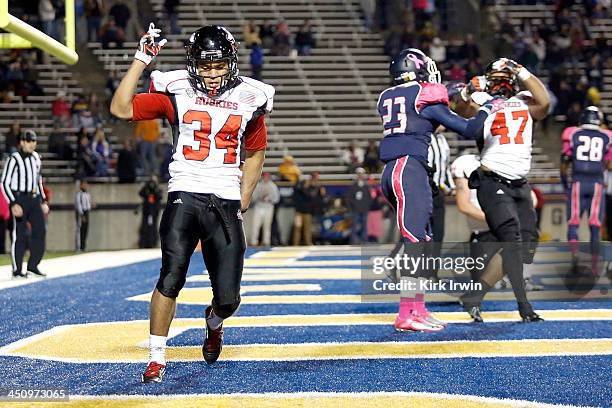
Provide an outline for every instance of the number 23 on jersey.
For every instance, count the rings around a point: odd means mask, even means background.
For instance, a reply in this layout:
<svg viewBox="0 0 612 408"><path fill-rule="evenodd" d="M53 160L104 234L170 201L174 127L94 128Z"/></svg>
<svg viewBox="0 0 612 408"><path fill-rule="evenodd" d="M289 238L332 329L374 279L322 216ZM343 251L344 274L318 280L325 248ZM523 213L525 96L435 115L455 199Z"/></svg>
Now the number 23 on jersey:
<svg viewBox="0 0 612 408"><path fill-rule="evenodd" d="M204 111L190 110L185 113L182 121L186 124L191 124L194 122L199 122L199 129L194 130L194 139L200 142L199 148L195 149L188 145L183 145L183 154L187 160L203 161L208 158L210 151L211 141L209 137L211 133L212 119L209 113ZM242 115L229 115L225 123L219 132L214 137L216 149L226 149L223 164L235 164L237 160L238 135L242 122Z"/></svg>

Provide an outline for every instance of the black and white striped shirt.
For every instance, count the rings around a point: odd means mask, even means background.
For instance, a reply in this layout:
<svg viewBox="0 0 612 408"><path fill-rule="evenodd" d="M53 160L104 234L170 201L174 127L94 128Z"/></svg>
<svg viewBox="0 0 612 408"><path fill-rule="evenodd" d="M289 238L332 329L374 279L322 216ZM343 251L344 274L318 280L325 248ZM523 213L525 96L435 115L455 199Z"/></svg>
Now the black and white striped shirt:
<svg viewBox="0 0 612 408"><path fill-rule="evenodd" d="M87 212L91 211L91 196L89 192L80 190L75 193L75 209L78 215L82 215Z"/></svg>
<svg viewBox="0 0 612 408"><path fill-rule="evenodd" d="M450 148L443 133L438 133L436 134L432 134L431 141L428 152L428 162L429 166L434 168L435 172L433 178L434 183L444 191L448 193L453 190L455 186L451 172L450 165Z"/></svg>
<svg viewBox="0 0 612 408"><path fill-rule="evenodd" d="M32 194L46 200L43 189L41 173L41 160L39 155L36 151L30 154L26 154L20 151L11 154L6 161L2 176L2 181L1 185L2 191L7 199L12 204L16 199L16 194L21 193L27 193Z"/></svg>

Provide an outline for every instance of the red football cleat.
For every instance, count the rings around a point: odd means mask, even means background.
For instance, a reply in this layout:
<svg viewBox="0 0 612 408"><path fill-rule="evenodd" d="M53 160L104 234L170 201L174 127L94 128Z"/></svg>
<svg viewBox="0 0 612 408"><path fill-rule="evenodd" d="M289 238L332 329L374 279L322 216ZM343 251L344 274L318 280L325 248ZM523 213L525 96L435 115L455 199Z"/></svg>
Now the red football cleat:
<svg viewBox="0 0 612 408"><path fill-rule="evenodd" d="M142 375L142 380L141 378L142 383L148 383L157 382L157 383L161 382L166 369L166 365L160 364L156 362L150 362L147 367L145 371Z"/></svg>

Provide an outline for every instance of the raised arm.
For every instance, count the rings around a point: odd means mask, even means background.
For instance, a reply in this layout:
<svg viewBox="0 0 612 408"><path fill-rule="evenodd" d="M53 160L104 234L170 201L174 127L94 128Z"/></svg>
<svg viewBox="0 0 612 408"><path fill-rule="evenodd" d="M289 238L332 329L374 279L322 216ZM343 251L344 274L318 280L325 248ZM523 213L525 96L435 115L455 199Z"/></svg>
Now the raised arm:
<svg viewBox="0 0 612 408"><path fill-rule="evenodd" d="M122 119L131 120L133 115L132 100L134 96L138 81L148 64L150 64L160 51L167 40L163 39L156 44L155 39L160 36L160 30L155 28L153 23L150 23L148 32L141 37L138 48L135 54L134 59L127 72L123 78L112 99L110 109L112 114Z"/></svg>

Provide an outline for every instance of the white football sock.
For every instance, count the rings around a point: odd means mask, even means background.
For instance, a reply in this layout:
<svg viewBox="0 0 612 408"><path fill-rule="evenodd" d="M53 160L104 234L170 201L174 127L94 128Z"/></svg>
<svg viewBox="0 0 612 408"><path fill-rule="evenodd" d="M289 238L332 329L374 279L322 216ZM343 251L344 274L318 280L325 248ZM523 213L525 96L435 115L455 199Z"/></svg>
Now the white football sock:
<svg viewBox="0 0 612 408"><path fill-rule="evenodd" d="M149 344L150 351L149 356L149 362L156 362L164 365L166 364L165 355L167 336L162 336L150 335Z"/></svg>
<svg viewBox="0 0 612 408"><path fill-rule="evenodd" d="M220 317L215 314L213 309L211 309L211 312L209 316L206 320L209 328L213 330L215 330L219 328L222 324L224 319Z"/></svg>

